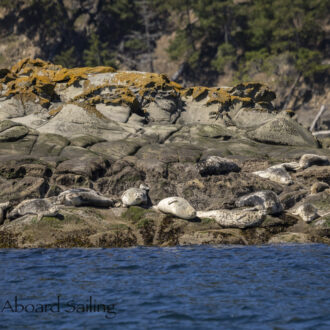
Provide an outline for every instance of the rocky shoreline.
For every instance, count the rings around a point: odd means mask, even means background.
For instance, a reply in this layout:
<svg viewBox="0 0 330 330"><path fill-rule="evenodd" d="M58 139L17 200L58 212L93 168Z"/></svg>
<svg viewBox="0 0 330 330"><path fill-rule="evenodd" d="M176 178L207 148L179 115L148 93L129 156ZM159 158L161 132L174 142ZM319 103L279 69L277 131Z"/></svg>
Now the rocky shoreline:
<svg viewBox="0 0 330 330"><path fill-rule="evenodd" d="M330 244L330 150L293 119L290 111L277 112L271 104L276 95L261 83L248 83L230 87L217 88L195 87L186 89L168 79L165 75L137 72L120 72L108 67L66 69L40 60L25 59L8 69L0 69L0 248L71 247L126 247L140 245L239 244L267 244L291 242L305 243L316 242Z"/></svg>

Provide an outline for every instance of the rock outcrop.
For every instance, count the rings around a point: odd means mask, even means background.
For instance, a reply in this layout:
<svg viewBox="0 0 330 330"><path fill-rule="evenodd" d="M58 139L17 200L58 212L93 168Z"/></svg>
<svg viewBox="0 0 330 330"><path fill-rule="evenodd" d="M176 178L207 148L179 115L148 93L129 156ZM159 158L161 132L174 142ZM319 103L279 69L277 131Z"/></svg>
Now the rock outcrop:
<svg viewBox="0 0 330 330"><path fill-rule="evenodd" d="M110 246L200 244L212 243L265 244L278 234L281 239L289 232L301 233L299 240L308 236L308 241L329 242L328 217L330 210L329 184L330 180L329 149L324 148L312 135L285 112L278 112L272 104L275 94L261 83L243 83L233 87L196 87L184 88L164 75L152 73L117 71L109 67L79 68L68 69L37 59L24 59L9 69L0 69L0 246L32 247L49 246ZM321 218L310 222L292 213L298 206L308 203L315 205ZM13 237L9 240L1 241L1 237ZM314 225L320 220L321 226Z"/></svg>

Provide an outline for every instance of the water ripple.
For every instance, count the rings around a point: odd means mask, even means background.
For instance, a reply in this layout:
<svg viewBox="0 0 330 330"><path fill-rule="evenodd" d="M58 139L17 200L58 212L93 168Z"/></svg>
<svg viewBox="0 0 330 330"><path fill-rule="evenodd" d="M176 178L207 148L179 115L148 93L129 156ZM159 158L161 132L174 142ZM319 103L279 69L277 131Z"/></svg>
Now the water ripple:
<svg viewBox="0 0 330 330"><path fill-rule="evenodd" d="M311 245L263 246L255 247L229 246L200 246L165 248L150 248L142 247L123 249L56 249L0 250L0 268L2 277L0 283L0 311L1 329L70 329L74 328L95 329L105 328L118 329L293 329L330 329L329 306L329 246L316 244ZM15 295L19 306L52 304L54 312L12 312L6 303L15 308ZM100 310L95 310L95 306L99 306Z"/></svg>

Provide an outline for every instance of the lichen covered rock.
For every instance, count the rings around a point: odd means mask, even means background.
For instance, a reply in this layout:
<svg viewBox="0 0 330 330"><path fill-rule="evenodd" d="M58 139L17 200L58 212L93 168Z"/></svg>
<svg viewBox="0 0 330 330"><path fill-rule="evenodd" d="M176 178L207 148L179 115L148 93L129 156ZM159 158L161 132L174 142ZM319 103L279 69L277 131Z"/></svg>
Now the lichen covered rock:
<svg viewBox="0 0 330 330"><path fill-rule="evenodd" d="M0 248L2 233L7 230L18 237L17 245L25 247L49 247L78 246L82 241L84 246L176 245L186 242L224 244L264 244L273 236L285 231L298 229L311 234L314 241L325 242L328 234L327 228L315 229L314 222L309 225L289 213L299 203L313 203L322 217L329 213L329 194L326 185L330 184L329 149L323 149L310 132L303 128L284 111L280 112L273 107L274 93L261 83L242 83L232 87L209 87L199 86L184 88L161 74L130 71L117 71L110 67L80 68L69 69L40 60L24 59L11 68L0 71ZM61 216L57 218L51 210L53 202L60 208ZM84 233L75 240L67 235L75 236L78 230ZM196 209L202 218L186 221L196 217ZM19 217L20 221L7 221ZM149 193L142 185L150 187ZM281 213L281 203L286 211ZM37 215L41 221L34 221Z"/></svg>

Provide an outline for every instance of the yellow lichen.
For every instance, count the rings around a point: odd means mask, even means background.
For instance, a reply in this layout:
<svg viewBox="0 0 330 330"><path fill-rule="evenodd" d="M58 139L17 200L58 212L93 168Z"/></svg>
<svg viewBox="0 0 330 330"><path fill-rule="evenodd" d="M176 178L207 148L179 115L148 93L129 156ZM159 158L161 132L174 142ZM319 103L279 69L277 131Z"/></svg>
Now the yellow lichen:
<svg viewBox="0 0 330 330"><path fill-rule="evenodd" d="M48 112L49 115L53 117L57 115L63 108L63 105L60 106L52 109Z"/></svg>
<svg viewBox="0 0 330 330"><path fill-rule="evenodd" d="M165 74L120 71L116 72L113 68L100 66L68 69L39 59L31 59L27 58L20 61L9 70L0 70L0 86L5 83L6 87L4 95L9 97L18 95L23 102L31 101L38 103L47 108L58 96L55 92L57 83L64 88L73 85L82 80L85 91L72 100L97 116L102 117L101 113L96 110L95 105L101 103L115 105L127 105L134 111L141 111L142 104L153 102L159 93L165 93L173 98L190 97L197 102L205 100L206 105L219 104L223 109L228 108L236 103L240 102L245 106L263 102L269 103L275 96L267 87L259 83L252 82L239 84L230 89L224 89L213 87L196 86L188 88L184 88L178 83L171 81ZM105 82L98 86L92 86L91 80L88 80L90 74L98 74L101 73L115 73L105 77ZM49 115L56 115L60 110L56 108L50 111Z"/></svg>
<svg viewBox="0 0 330 330"><path fill-rule="evenodd" d="M39 103L43 106L48 106L54 94L54 90L57 83L64 82L69 86L80 80L87 79L88 74L115 72L115 69L108 67L90 67L67 69L59 65L55 65L49 62L44 61L40 59L34 59L24 58L12 67L10 71L2 71L0 82L7 84L7 89L6 96L9 96L19 94L31 94L31 98L34 98L33 94L39 97Z"/></svg>

